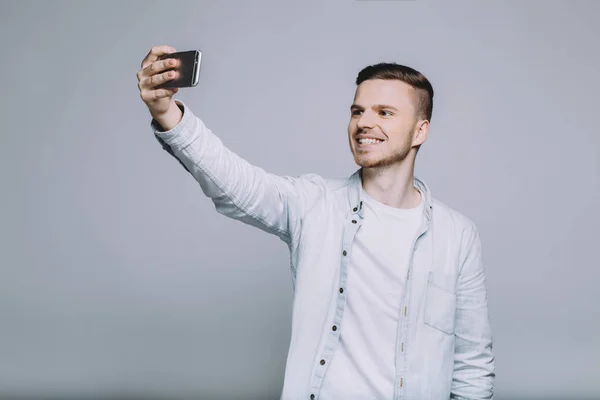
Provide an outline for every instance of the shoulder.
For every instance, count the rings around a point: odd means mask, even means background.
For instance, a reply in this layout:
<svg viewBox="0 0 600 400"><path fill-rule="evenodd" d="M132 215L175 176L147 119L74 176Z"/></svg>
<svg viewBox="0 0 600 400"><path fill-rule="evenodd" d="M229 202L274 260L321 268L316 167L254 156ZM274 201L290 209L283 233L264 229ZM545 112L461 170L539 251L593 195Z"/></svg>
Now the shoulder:
<svg viewBox="0 0 600 400"><path fill-rule="evenodd" d="M320 190L324 194L327 192L338 192L346 190L351 184L351 177L334 178L330 177L325 177L316 173L305 173L292 178L295 180L297 185L307 188L312 187Z"/></svg>
<svg viewBox="0 0 600 400"><path fill-rule="evenodd" d="M461 212L454 208L435 198L432 199L433 207L433 220L434 228L444 235L458 240L462 246L469 246L475 240L479 240L479 236L478 229L474 221Z"/></svg>
<svg viewBox="0 0 600 400"><path fill-rule="evenodd" d="M304 173L293 177L289 176L286 176L287 179L292 182L296 189L296 193L302 200L306 209L311 209L316 204L324 198L326 198L331 191L332 187L332 183L335 179L328 178L316 173Z"/></svg>
<svg viewBox="0 0 600 400"><path fill-rule="evenodd" d="M298 190L298 194L303 197L306 212L312 210L315 206L319 204L323 206L327 205L336 208L345 207L348 203L349 189L353 183L352 176L348 177L328 177L315 173L304 173L293 178L296 186Z"/></svg>

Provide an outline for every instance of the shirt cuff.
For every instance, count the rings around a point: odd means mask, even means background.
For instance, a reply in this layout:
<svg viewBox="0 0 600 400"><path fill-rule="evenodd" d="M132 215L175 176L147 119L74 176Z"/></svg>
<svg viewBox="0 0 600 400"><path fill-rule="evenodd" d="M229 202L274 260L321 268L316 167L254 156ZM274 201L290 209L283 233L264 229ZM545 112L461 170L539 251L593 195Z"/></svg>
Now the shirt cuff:
<svg viewBox="0 0 600 400"><path fill-rule="evenodd" d="M197 133L194 127L194 116L190 109L181 100L176 100L175 102L182 111L183 115L182 120L174 127L170 130L166 131L162 131L162 128L155 119L152 119L151 124L151 129L161 144L171 147L182 148L188 145L197 137Z"/></svg>

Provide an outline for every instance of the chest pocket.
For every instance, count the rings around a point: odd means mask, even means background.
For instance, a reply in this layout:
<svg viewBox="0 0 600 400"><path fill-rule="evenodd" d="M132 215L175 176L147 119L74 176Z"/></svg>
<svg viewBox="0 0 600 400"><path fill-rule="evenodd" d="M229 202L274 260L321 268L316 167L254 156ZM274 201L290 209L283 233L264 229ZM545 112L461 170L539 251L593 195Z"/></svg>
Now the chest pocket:
<svg viewBox="0 0 600 400"><path fill-rule="evenodd" d="M424 323L429 326L438 330L448 335L454 334L455 324L456 300L456 294L444 289L437 285L432 280L432 272L430 272L426 288L424 311Z"/></svg>

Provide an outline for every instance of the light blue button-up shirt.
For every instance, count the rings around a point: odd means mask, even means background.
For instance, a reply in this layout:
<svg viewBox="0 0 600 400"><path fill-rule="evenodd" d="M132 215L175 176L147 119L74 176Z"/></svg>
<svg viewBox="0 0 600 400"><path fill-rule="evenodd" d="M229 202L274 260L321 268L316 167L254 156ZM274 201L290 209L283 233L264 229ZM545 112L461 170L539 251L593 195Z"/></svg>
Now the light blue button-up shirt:
<svg viewBox="0 0 600 400"><path fill-rule="evenodd" d="M294 295L291 338L281 400L305 400L318 399L323 379L344 329L343 318L347 295L346 285L354 238L364 219L360 169L345 179L327 179L315 174L307 174L295 177L273 175L248 162L227 148L217 136L181 102L177 101L184 113L182 122L166 133L152 120L153 132L165 150L177 159L199 184L204 194L213 200L217 212L278 236L289 248ZM474 224L463 215L433 198L427 185L416 177L413 184L422 194L425 203L422 227L412 246L412 255L408 265L404 295L398 299L402 307L396 339L394 400L492 399L495 369L480 238Z"/></svg>

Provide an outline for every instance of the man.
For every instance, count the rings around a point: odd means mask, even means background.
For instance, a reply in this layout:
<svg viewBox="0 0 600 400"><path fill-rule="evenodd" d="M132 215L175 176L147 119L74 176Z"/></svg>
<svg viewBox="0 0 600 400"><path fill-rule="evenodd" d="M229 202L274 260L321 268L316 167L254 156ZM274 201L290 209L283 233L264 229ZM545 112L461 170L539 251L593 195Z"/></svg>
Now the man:
<svg viewBox="0 0 600 400"><path fill-rule="evenodd" d="M475 225L464 216L433 198L427 185L413 176L416 153L428 136L432 110L433 88L423 75L411 68L395 64L379 64L365 68L359 74L348 130L350 148L356 162L361 168L346 179L326 179L313 173L294 177L273 175L249 163L226 147L184 103L172 99L177 89L153 89L159 84L176 76L167 61L157 61L157 57L176 49L155 46L144 59L138 75L140 93L151 114L154 134L165 150L175 157L199 183L204 194L212 199L218 212L276 235L289 246L294 290L292 333L281 399L361 399L491 399L495 374L480 239Z"/></svg>

